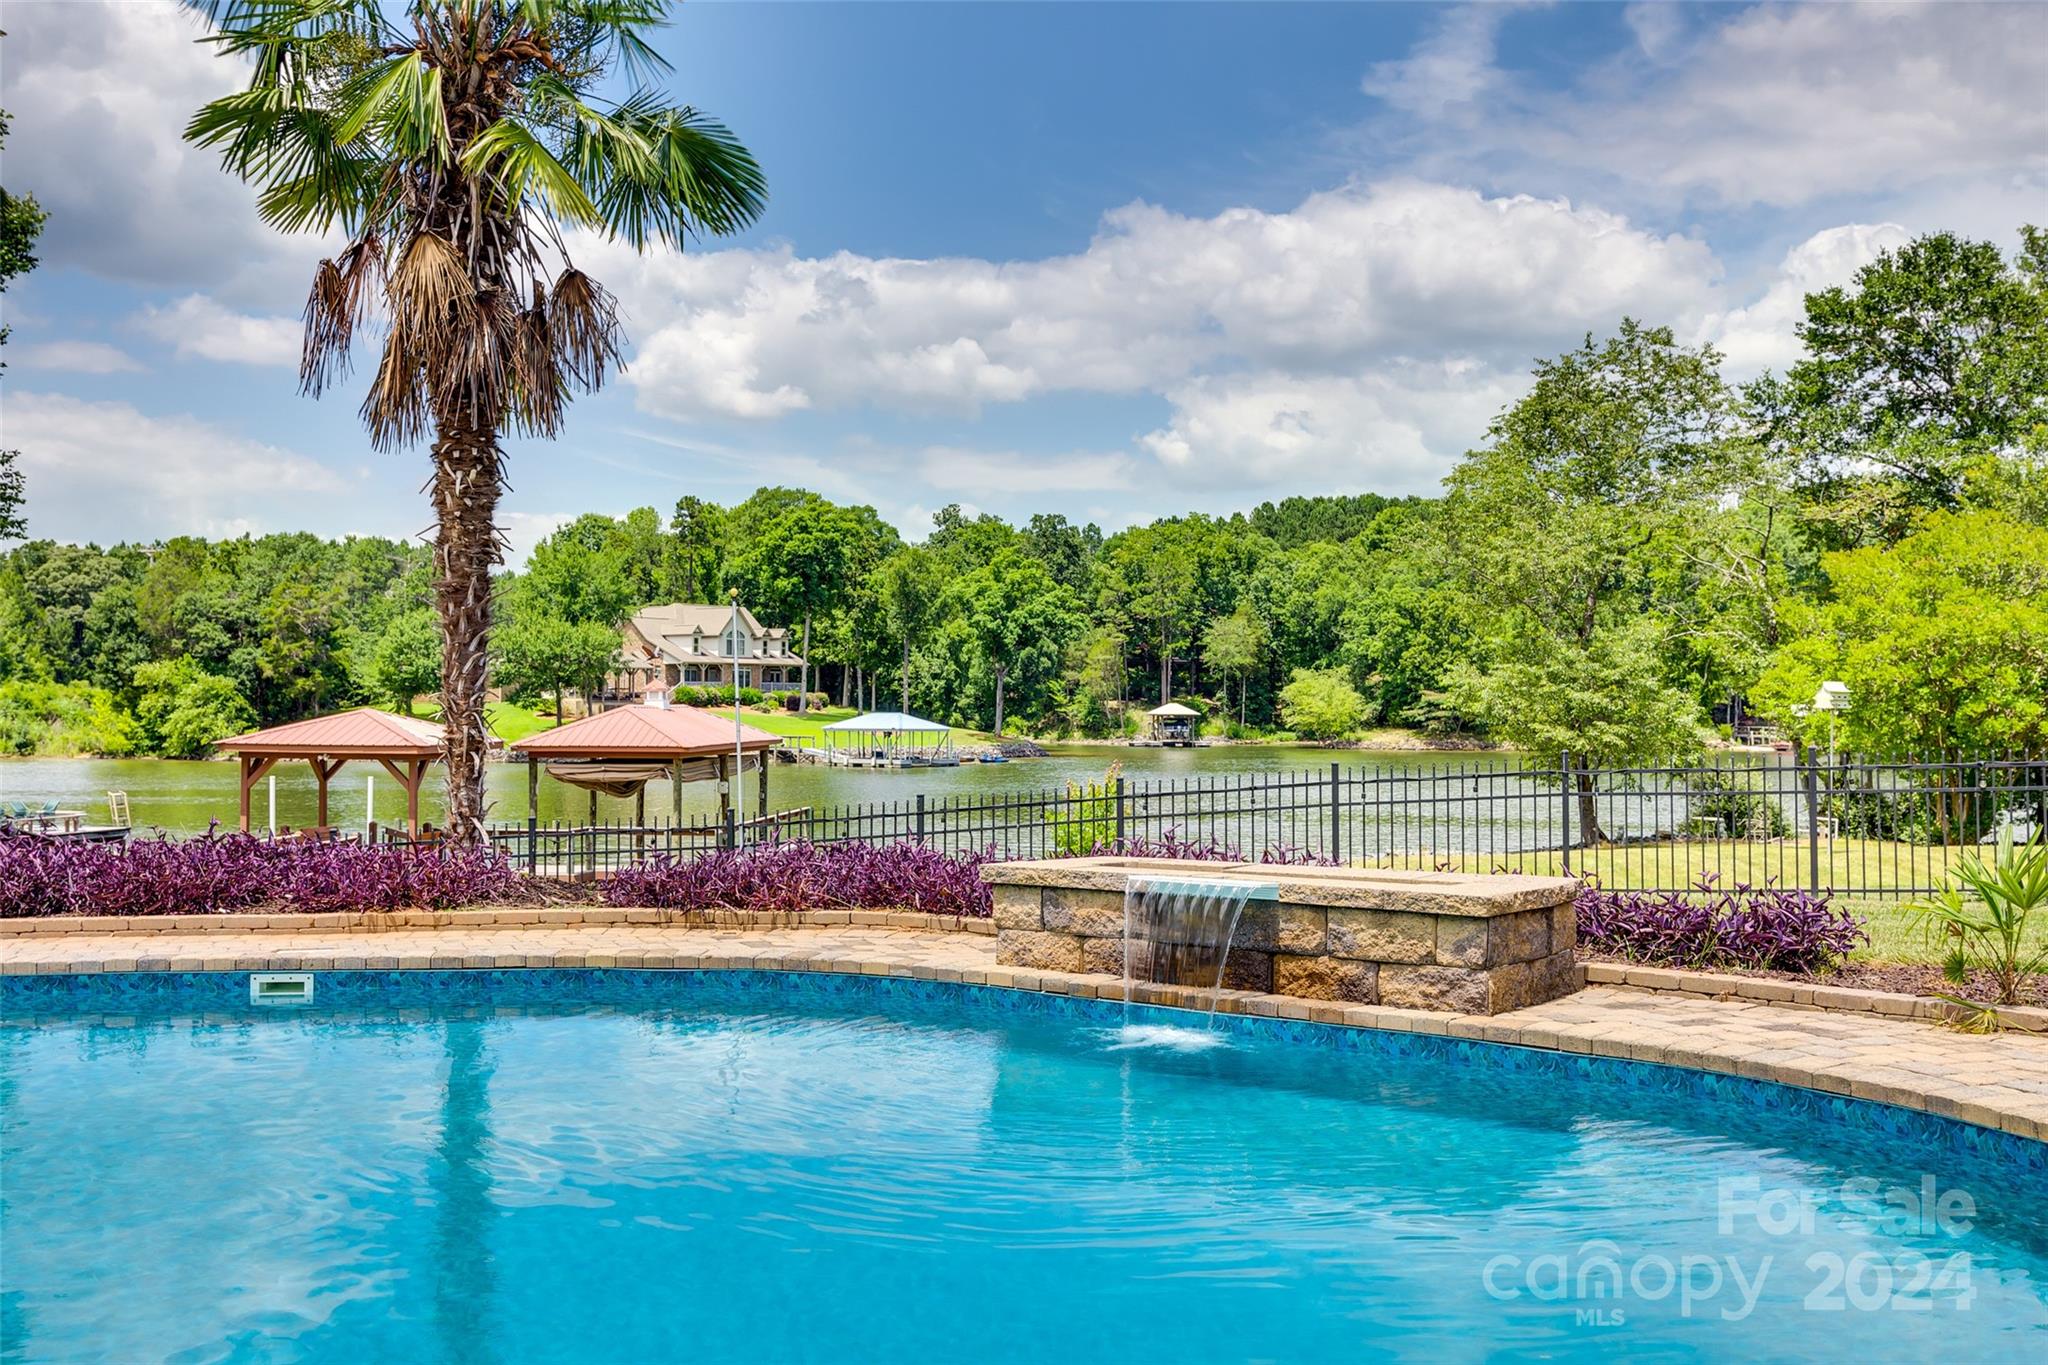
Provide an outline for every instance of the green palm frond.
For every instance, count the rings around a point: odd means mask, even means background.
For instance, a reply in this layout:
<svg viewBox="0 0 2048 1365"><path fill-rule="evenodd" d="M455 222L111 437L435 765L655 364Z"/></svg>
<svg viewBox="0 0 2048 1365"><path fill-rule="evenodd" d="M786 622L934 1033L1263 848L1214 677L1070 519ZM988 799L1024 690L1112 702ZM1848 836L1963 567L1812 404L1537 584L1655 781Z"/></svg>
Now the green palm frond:
<svg viewBox="0 0 2048 1365"><path fill-rule="evenodd" d="M660 108L638 95L618 108L610 121L635 135L649 150L649 160L609 156L604 146L592 146L594 164L584 182L601 208L606 227L639 248L651 238L680 249L692 235L731 235L756 222L766 205L766 181L756 161L723 124L688 107Z"/></svg>
<svg viewBox="0 0 2048 1365"><path fill-rule="evenodd" d="M353 143L374 127L378 144L402 159L425 162L453 160L453 149L442 98L442 73L416 52L409 52L361 72L341 89L334 138L340 144Z"/></svg>
<svg viewBox="0 0 2048 1365"><path fill-rule="evenodd" d="M528 128L514 119L504 118L489 125L465 149L459 162L463 172L495 182L511 203L535 200L556 218L582 226L601 226L603 219L581 183Z"/></svg>

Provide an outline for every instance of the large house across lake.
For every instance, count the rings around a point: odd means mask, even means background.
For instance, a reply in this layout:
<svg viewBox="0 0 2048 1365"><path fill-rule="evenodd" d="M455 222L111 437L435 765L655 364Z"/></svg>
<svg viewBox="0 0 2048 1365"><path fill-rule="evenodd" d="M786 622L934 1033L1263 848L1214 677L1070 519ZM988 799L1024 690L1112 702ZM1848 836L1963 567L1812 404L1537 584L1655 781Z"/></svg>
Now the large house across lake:
<svg viewBox="0 0 2048 1365"><path fill-rule="evenodd" d="M676 603L643 608L626 622L621 655L625 669L613 679L612 696L622 700L641 700L649 687L730 686L736 669L738 685L768 692L795 691L801 686L803 659L792 651L788 629L763 626L744 606L738 612L738 649L733 639L734 609L727 605Z"/></svg>

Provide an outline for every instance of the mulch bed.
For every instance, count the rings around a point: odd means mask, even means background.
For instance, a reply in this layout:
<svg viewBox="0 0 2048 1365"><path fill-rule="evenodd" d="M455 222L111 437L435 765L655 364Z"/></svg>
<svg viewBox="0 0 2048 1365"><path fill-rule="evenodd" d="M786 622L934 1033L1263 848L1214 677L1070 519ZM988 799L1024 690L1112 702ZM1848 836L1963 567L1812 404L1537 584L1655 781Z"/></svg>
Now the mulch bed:
<svg viewBox="0 0 2048 1365"><path fill-rule="evenodd" d="M1929 965L1855 962L1823 974L1724 967L1706 969L1716 974L1765 978L1834 987L1930 997L1952 995L1979 1001L1993 1000L1996 990L1989 972L1972 971L1968 984L1960 989L1947 981L1939 967ZM2021 1004L2048 1007L2048 979L2036 976L2021 993ZM1630 962L1617 957L1582 952L1580 959L1626 966L1668 965Z"/></svg>

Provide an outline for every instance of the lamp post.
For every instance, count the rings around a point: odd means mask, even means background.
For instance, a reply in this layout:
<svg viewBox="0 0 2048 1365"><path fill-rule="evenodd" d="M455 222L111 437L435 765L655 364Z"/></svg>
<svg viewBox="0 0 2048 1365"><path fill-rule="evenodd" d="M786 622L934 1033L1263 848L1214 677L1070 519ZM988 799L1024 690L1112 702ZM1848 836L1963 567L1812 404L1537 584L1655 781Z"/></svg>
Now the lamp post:
<svg viewBox="0 0 2048 1365"><path fill-rule="evenodd" d="M735 747L735 760L732 775L728 785L728 800L734 815L734 844L736 849L744 843L743 823L738 817L740 789L744 779L744 756L739 683L739 662L741 650L739 599L738 591L736 587L730 591L732 606L731 641L733 663L731 671L734 696L733 708Z"/></svg>
<svg viewBox="0 0 2048 1365"><path fill-rule="evenodd" d="M1836 713L1844 709L1849 701L1849 689L1843 682L1831 680L1822 682L1811 706L1828 714L1830 742L1829 746L1830 762L1829 767L1832 774L1836 765L1835 721Z"/></svg>

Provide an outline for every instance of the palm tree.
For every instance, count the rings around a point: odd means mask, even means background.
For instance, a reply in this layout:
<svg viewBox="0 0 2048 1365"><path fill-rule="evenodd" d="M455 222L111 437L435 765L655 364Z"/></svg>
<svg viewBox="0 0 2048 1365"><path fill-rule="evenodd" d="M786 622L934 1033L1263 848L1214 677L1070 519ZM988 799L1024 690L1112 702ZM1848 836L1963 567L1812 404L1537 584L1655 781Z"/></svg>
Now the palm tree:
<svg viewBox="0 0 2048 1365"><path fill-rule="evenodd" d="M665 21L667 0L196 0L212 20L219 49L254 60L249 88L206 104L187 126L187 139L220 152L226 169L259 188L262 217L283 232L344 230L349 244L317 268L305 311L301 388L315 397L346 374L357 329L376 327L382 351L361 415L375 447L390 450L431 440L436 606L444 642L441 681L450 833L466 842L482 841L492 575L504 545L494 518L504 479L501 435L555 436L572 391L594 391L621 356L615 300L568 257L574 230L681 249L688 238L733 233L755 221L765 205L765 182L755 161L724 126L688 107L671 106L639 80L666 67L644 36ZM635 83L621 100L601 99L595 91L616 68Z"/></svg>

